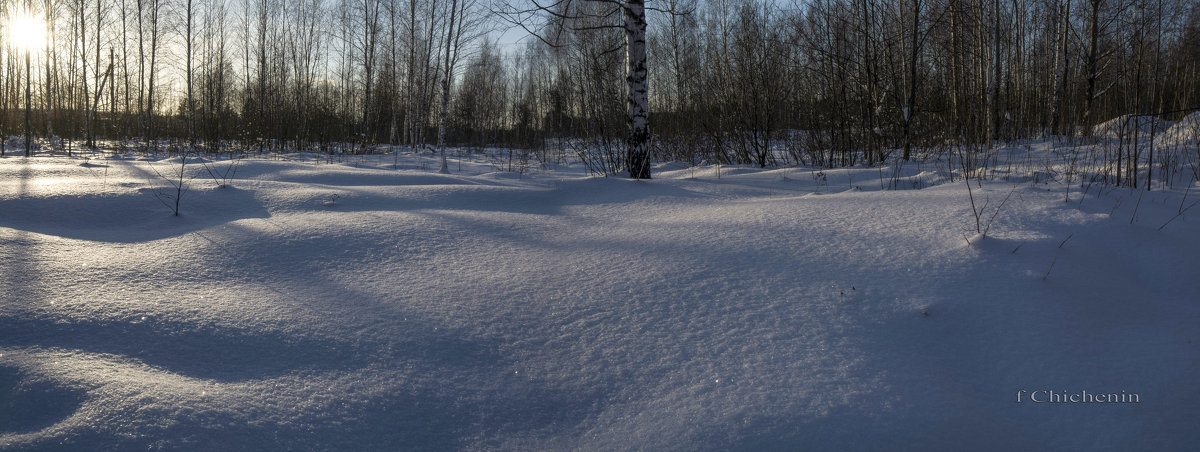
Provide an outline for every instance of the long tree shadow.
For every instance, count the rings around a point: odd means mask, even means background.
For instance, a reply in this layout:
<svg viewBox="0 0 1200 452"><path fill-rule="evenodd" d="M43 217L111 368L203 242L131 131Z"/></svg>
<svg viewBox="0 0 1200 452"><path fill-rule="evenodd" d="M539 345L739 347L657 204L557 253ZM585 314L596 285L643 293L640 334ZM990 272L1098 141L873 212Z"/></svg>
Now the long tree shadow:
<svg viewBox="0 0 1200 452"><path fill-rule="evenodd" d="M147 321L138 322L92 321L56 321L40 318L27 318L0 316L0 324L4 324L7 331L0 338L4 346L54 348L117 355L130 358L180 375L223 382L240 381L280 375L302 369L342 369L360 366L367 360L366 352L350 344L291 337L281 333L224 331L216 329L187 329L178 324Z"/></svg>
<svg viewBox="0 0 1200 452"><path fill-rule="evenodd" d="M0 438L13 434L22 434L34 432L47 428L71 416L85 400L82 392L44 380L30 380L23 370L7 364L0 365ZM0 312L6 313L44 304L44 283L38 276L42 270L35 256L36 238L26 231L18 229L6 231L0 228L0 290ZM27 195L32 172L27 161L18 174L17 196ZM4 347L13 330L8 321L0 320L0 348ZM10 218L10 212L0 205L0 222Z"/></svg>
<svg viewBox="0 0 1200 452"><path fill-rule="evenodd" d="M276 207L288 210L308 210L319 209L350 212L373 211L461 210L470 211L557 215L569 207L583 207L602 204L614 205L666 198L679 199L707 198L715 195L671 181L658 181L650 182L603 178L589 178L580 180L550 181L535 185L464 184L440 186L402 186L403 192L381 191L380 188L395 188L391 186L316 185L309 188L326 189L339 195L335 205L323 205L315 201Z"/></svg>
<svg viewBox="0 0 1200 452"><path fill-rule="evenodd" d="M534 432L573 427L604 408L621 385L616 381L603 385L534 379L512 371L516 364L510 352L513 340L470 322L459 326L409 305L404 280L398 280L393 290L368 290L324 271L340 265L327 259L310 259L305 256L326 255L324 246L366 250L371 238L335 237L328 242L257 240L235 246L236 252L222 255L222 265L266 277L266 285L275 287L277 298L308 308L315 317L344 320L336 322L336 333L344 340L352 340L361 360L350 363L360 372L394 375L397 380L381 379L391 390L349 405L346 413L305 413L313 418L300 424L245 426L244 436L256 440L230 447L247 449L416 449L455 450L504 437L530 435ZM324 322L313 329L327 330L332 324Z"/></svg>
<svg viewBox="0 0 1200 452"><path fill-rule="evenodd" d="M357 407L351 421L336 426L326 422L316 422L314 428L291 425L275 426L270 430L285 432L286 442L267 445L282 449L311 448L322 450L448 450L513 448L506 440L535 437L541 432L561 432L581 423L607 402L611 394L591 388L572 388L549 386L510 375L511 381L497 383L494 387L476 388L463 387L462 383L450 380L436 386L424 385L406 393L397 392L372 399L369 404ZM495 375L494 380L504 380L503 376ZM263 436L252 432L251 437Z"/></svg>
<svg viewBox="0 0 1200 452"><path fill-rule="evenodd" d="M125 243L141 242L176 236L236 220L248 218L267 218L269 214L251 192L234 188L190 191L182 204L185 209L180 217L174 217L155 199L150 188L114 194L95 194L48 197L19 197L0 200L0 209L4 214L0 219L0 226L61 237L94 241Z"/></svg>
<svg viewBox="0 0 1200 452"><path fill-rule="evenodd" d="M439 186L462 185L468 186L483 185L500 185L495 182L484 179L458 175L449 175L420 171L373 170L358 168L348 168L340 166L317 166L306 168L295 168L290 165L279 169L268 167L261 170L247 169L245 175L253 179L314 185L337 186Z"/></svg>
<svg viewBox="0 0 1200 452"><path fill-rule="evenodd" d="M12 367L0 365L0 434L25 433L34 432L50 426L69 416L78 409L83 399L83 392L40 381L30 381L23 376L20 370Z"/></svg>
<svg viewBox="0 0 1200 452"><path fill-rule="evenodd" d="M99 426L69 435L75 443L109 449L145 448L147 443L183 444L199 438L220 449L457 449L474 446L505 447L502 439L573 427L609 404L620 382L595 387L576 382L534 380L512 373L511 340L467 328L453 329L432 315L426 319L406 308L397 295L362 291L333 278L324 252L340 248L373 249L368 237L352 236L365 242L347 243L344 237L330 237L327 242L314 243L302 234L282 242L254 239L225 257L229 270L202 284L213 285L247 271L282 289L278 302L297 301L312 304L317 313L358 317L341 326L335 316L321 325L326 333L312 333L303 326L279 331L268 329L243 330L194 324L190 319L69 319L13 306L48 304L53 290L43 290L35 248L41 239L29 231L99 241L136 242L179 235L205 225L268 214L259 202L247 198L230 204L247 206L248 212L214 213L211 220L185 216L184 226L155 208L154 200L145 193L125 196L118 202L145 204L152 217L93 217L95 228L56 224L76 218L68 213L4 217L0 226L16 227L15 236L22 241L16 261L0 261L4 273L23 275L4 284L3 300L14 309L0 309L0 346L80 351L146 365L185 377L229 383L283 376L318 377L324 373L356 373L382 369L382 375L412 376L413 382L387 382L388 390L362 400L337 391L333 397L346 397L344 411L300 410L301 422L267 421L232 426L220 411L185 418L172 411L161 415L174 421L163 427L145 427L153 438L116 437L107 433L112 426ZM384 198L390 209L422 208L555 213L564 203L619 202L599 194L547 189L534 192L498 190L477 193L478 197L429 199L407 202ZM621 189L620 199L654 196L695 196L668 183L646 193ZM69 404L12 431L38 429L70 415L74 408ZM219 197L254 197L250 192L214 188L212 209L224 209ZM115 413L115 422L144 422L142 414ZM0 206L6 213L14 208L32 209L18 197ZM631 184L625 181L595 182L598 191ZM27 392L30 400L57 397L49 390ZM52 201L50 207L70 208L78 199ZM96 208L95 215L124 209Z"/></svg>

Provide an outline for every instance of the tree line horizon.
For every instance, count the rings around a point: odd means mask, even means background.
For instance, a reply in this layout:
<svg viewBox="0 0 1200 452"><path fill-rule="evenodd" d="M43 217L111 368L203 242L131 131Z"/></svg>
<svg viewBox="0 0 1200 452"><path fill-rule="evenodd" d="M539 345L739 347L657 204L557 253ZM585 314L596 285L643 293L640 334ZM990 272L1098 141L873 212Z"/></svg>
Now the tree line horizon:
<svg viewBox="0 0 1200 452"><path fill-rule="evenodd" d="M49 44L28 54L16 46L5 22L0 49L0 136L22 136L27 122L35 138L59 137L92 145L98 140L134 141L185 140L213 153L231 147L299 150L326 149L333 143L353 143L361 150L380 143L425 150L440 140L454 145L541 148L556 140L603 151L592 159L612 158L628 146L625 10L637 0L585 0L514 4L476 0L20 0L4 2L0 17L10 18L21 9L45 19ZM794 163L833 166L879 163L892 155L907 159L917 150L953 146L993 147L995 143L1034 137L1088 135L1095 124L1129 113L1175 119L1200 109L1200 3L1183 0L805 0L789 1L647 0L645 18L651 153L654 159L767 166ZM505 48L495 43L498 33L515 27L533 35ZM597 166L603 172L618 172L628 164L617 159Z"/></svg>

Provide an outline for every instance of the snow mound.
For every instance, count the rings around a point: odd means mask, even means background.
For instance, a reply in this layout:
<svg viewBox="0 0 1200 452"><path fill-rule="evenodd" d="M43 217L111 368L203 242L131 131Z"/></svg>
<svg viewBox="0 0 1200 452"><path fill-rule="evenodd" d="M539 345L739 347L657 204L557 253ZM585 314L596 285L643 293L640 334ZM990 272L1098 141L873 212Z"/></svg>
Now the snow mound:
<svg viewBox="0 0 1200 452"><path fill-rule="evenodd" d="M1200 390L1193 382L1200 371L1200 282L1195 278L1200 239L1193 214L1155 230L1177 214L1183 192L1108 190L1063 203L1061 183L946 182L945 162L912 162L892 168L721 168L677 168L640 181L546 171L533 178L499 177L488 164L464 162L469 172L433 175L434 157L388 156L349 164L244 159L227 190L202 177L191 179L177 218L154 197L168 162L112 160L93 168L65 158L0 158L0 450L876 450L896 444L914 450L1187 450L1199 442ZM1139 393L1139 403L1037 403L1050 392Z"/></svg>
<svg viewBox="0 0 1200 452"><path fill-rule="evenodd" d="M1200 112L1195 112L1186 116L1182 119L1171 126L1155 138L1155 142L1156 146L1165 148L1182 147L1193 147L1200 143Z"/></svg>
<svg viewBox="0 0 1200 452"><path fill-rule="evenodd" d="M1171 122L1149 115L1130 115L1126 114L1098 124L1092 128L1092 135L1099 138L1118 139L1128 139L1132 138L1134 131L1137 131L1139 139L1150 139L1152 134L1161 132L1170 127Z"/></svg>
<svg viewBox="0 0 1200 452"><path fill-rule="evenodd" d="M217 188L215 183L200 181L186 185L181 194L164 176L170 176L167 164L113 160L103 163L93 160L86 165L49 158L32 158L20 170L4 174L0 182L0 227L67 238L112 242L150 241L184 234L220 224L250 218L267 218L269 213L253 192L234 187ZM180 217L170 216L175 197L180 197ZM177 159L170 169L177 168ZM198 164L191 171L201 170Z"/></svg>

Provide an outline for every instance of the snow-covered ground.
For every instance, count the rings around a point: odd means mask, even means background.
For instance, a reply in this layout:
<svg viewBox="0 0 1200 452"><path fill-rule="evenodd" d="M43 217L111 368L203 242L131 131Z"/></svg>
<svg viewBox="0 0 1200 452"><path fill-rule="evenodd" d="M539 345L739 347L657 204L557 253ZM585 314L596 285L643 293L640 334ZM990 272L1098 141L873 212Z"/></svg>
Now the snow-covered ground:
<svg viewBox="0 0 1200 452"><path fill-rule="evenodd" d="M1148 192L1097 187L1064 203L1064 184L1029 165L1023 174L996 164L992 181L968 188L939 162L893 168L765 169L661 166L650 181L586 177L569 167L518 175L472 160L441 176L430 158L379 156L334 162L242 159L229 186L220 189L200 164L191 164L178 218L166 208L174 192L161 177L178 169L178 160L33 158L0 158L0 449L399 450L417 449L602 450L1189 450L1200 444L1200 208L1176 216L1200 195L1194 181ZM969 195L981 209L987 237L977 235ZM231 162L209 162L219 173Z"/></svg>

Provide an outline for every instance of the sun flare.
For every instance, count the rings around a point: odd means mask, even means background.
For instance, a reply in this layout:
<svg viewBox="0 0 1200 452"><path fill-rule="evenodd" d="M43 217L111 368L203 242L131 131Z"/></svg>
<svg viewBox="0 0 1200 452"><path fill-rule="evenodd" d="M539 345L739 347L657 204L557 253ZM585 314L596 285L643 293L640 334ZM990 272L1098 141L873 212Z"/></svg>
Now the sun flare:
<svg viewBox="0 0 1200 452"><path fill-rule="evenodd" d="M27 11L17 11L8 18L8 38L10 43L20 50L29 51L38 50L44 48L47 42L46 29L45 23L41 17Z"/></svg>

